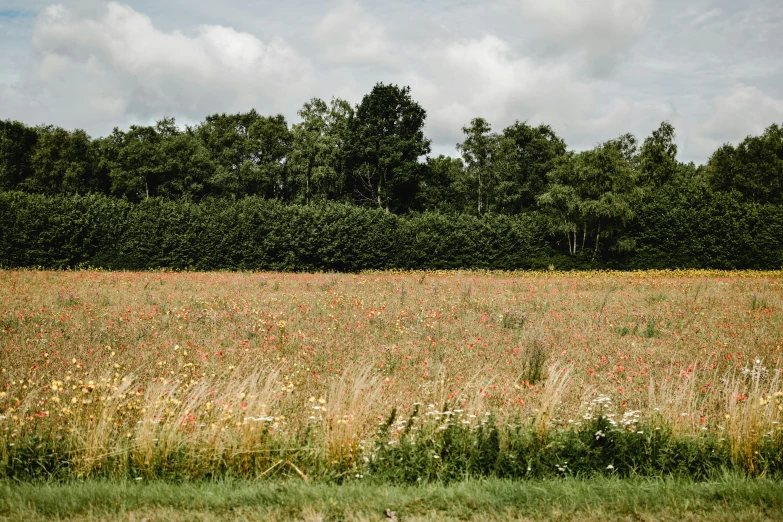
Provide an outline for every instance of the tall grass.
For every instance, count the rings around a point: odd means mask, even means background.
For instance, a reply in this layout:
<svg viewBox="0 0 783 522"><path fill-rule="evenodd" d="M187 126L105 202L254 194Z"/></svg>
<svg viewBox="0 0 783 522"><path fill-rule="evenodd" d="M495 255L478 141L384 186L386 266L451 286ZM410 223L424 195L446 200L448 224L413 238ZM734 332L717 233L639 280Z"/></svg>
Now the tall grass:
<svg viewBox="0 0 783 522"><path fill-rule="evenodd" d="M779 274L667 273L613 274L393 273L352 275L211 274L0 271L0 347L0 474L9 477L291 477L342 481L371 476L390 481L449 480L472 476L548 477L589 474L656 475L671 473L702 478L725 468L756 476L778 476L783 465L781 442L783 411L780 354L783 349L780 307L774 296L781 287ZM761 308L748 296L763 292L768 297ZM616 325L634 325L620 336Z"/></svg>

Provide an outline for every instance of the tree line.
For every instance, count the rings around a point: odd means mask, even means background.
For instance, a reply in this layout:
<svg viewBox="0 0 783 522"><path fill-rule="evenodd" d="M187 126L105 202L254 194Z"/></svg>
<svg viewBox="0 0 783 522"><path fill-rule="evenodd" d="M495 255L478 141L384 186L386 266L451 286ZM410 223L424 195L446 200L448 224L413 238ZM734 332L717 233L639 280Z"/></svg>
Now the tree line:
<svg viewBox="0 0 783 522"><path fill-rule="evenodd" d="M255 112L210 115L198 125L179 127L173 118L164 118L152 126L133 126L94 140L83 131L49 126L31 127L17 121L0 121L0 191L16 191L54 196L99 194L137 203L154 198L194 203L218 200L236 201L251 196L287 204L309 205L336 202L402 215L423 212L480 216L534 214L567 254L598 259L608 250L621 253L637 247L625 232L638 225L641 210L666 194L671 195L664 206L691 204L680 195L724 195L742 204L783 206L783 126L771 125L759 136L750 136L737 145L725 144L715 151L704 166L678 161L674 126L665 121L642 141L628 133L581 152L571 151L551 127L519 121L497 132L485 118L474 118L462 130L465 139L456 145L461 157L431 156L431 142L425 135L426 111L412 98L409 87L378 83L355 107L338 97L328 102L314 97L297 112L302 121L291 126L282 115L264 116Z"/></svg>

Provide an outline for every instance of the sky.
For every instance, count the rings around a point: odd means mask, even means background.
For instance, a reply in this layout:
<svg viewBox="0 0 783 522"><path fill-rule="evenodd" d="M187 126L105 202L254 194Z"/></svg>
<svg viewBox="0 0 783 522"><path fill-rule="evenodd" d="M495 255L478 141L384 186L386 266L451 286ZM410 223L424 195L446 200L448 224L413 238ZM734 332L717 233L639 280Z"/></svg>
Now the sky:
<svg viewBox="0 0 783 522"><path fill-rule="evenodd" d="M129 0L110 3L102 0L0 0L0 118L83 129L96 138L132 124L149 124L169 115L182 125L197 123L210 114L256 110L263 114L284 114L290 123L298 122L297 112L308 99L342 97L355 104L379 82L410 86L412 96L427 112L426 135L433 140L433 153L455 154L455 144L463 140L461 128L477 117L486 118L497 132L516 121L549 124L571 149L582 150L629 132L643 140L666 119L676 127L680 160L704 163L720 144L738 142L783 119L783 0L393 0Z"/></svg>

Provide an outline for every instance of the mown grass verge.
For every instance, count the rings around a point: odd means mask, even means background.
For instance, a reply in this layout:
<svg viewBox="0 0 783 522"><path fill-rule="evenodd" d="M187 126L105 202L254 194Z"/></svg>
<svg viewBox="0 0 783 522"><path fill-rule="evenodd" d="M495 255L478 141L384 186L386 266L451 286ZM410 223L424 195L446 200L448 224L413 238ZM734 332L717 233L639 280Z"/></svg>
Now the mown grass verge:
<svg viewBox="0 0 783 522"><path fill-rule="evenodd" d="M539 481L470 480L448 485L440 483L415 486L391 486L370 482L339 485L311 483L301 481L257 482L231 479L206 482L91 481L58 483L0 483L0 520L186 520L389 520L471 520L480 521L533 519L540 520L780 520L783 515L783 483L769 480L757 480L726 474L708 482L697 482L681 479L622 479L607 477L580 480L571 478Z"/></svg>

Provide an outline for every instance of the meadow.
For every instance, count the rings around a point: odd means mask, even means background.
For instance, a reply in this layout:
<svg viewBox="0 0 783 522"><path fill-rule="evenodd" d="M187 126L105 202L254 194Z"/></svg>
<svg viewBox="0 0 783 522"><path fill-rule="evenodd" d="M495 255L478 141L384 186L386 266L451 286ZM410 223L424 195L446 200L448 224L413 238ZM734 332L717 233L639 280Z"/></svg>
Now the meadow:
<svg viewBox="0 0 783 522"><path fill-rule="evenodd" d="M729 470L752 476L780 476L783 471L783 365L783 272L649 271L645 272L389 272L346 274L136 272L0 270L0 476L13 479L110 478L129 480L234 477L339 482L379 480L402 484L483 477L543 479L601 474L614 476L681 475L698 479Z"/></svg>

